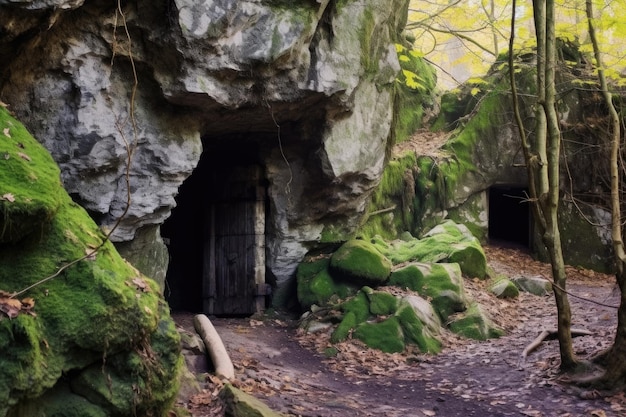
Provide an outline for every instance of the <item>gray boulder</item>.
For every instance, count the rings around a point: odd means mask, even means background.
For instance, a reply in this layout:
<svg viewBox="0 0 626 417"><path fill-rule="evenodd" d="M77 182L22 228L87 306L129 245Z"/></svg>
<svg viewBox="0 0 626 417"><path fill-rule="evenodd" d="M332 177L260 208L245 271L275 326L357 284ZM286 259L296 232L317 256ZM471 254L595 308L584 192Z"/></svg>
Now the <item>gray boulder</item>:
<svg viewBox="0 0 626 417"><path fill-rule="evenodd" d="M551 282L539 276L520 276L512 278L512 280L517 287L522 291L530 293L539 296L544 296L552 293L552 286Z"/></svg>
<svg viewBox="0 0 626 417"><path fill-rule="evenodd" d="M516 298L519 294L519 290L515 283L505 277L501 277L489 286L489 290L495 295L499 298Z"/></svg>

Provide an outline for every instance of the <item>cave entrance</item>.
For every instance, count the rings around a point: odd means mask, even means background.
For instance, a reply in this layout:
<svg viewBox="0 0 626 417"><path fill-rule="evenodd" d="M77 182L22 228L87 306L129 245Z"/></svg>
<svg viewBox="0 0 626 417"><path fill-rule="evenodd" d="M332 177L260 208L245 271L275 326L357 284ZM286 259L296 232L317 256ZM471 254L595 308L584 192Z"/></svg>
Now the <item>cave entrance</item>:
<svg viewBox="0 0 626 417"><path fill-rule="evenodd" d="M181 186L177 198L177 206L162 227L162 234L168 244L170 252L170 262L167 275L166 297L173 310L197 312L220 316L246 316L265 309L265 231L266 191L263 169L258 160L257 147L253 144L230 141L223 141L227 144L206 146L195 171Z"/></svg>
<svg viewBox="0 0 626 417"><path fill-rule="evenodd" d="M489 239L490 243L529 248L531 241L531 221L530 210L528 201L528 191L526 187L511 185L498 185L490 187L489 191L488 224Z"/></svg>

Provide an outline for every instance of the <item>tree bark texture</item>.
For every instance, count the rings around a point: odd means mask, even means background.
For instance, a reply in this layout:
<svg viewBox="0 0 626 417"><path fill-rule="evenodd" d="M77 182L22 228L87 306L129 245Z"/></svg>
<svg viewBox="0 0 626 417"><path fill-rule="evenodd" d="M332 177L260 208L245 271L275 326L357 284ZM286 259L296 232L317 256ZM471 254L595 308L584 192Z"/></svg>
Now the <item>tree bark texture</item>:
<svg viewBox="0 0 626 417"><path fill-rule="evenodd" d="M600 379L600 383L613 388L619 381L623 384L626 377L626 285L625 269L626 257L624 247L622 227L621 202L619 160L620 154L621 132L619 115L613 103L612 95L609 90L604 70L601 53L595 30L593 5L591 0L586 0L586 11L589 36L592 43L598 71L598 76L605 104L609 110L610 124L610 178L612 225L611 229L616 268L616 277L621 293L620 306L618 312L618 323L614 343L605 358L607 369L605 375Z"/></svg>

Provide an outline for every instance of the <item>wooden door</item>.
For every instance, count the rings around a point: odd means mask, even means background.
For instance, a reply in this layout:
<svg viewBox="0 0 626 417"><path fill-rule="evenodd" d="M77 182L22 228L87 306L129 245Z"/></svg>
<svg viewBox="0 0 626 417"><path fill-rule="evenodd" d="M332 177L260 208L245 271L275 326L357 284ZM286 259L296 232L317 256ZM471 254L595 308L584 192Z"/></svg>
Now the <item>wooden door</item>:
<svg viewBox="0 0 626 417"><path fill-rule="evenodd" d="M265 245L264 236L265 206L264 199L265 191L261 184L261 169L256 165L246 167L229 167L213 174L211 192L206 211L204 250L203 287L204 309L206 313L216 315L249 315L257 311L257 289L265 280Z"/></svg>

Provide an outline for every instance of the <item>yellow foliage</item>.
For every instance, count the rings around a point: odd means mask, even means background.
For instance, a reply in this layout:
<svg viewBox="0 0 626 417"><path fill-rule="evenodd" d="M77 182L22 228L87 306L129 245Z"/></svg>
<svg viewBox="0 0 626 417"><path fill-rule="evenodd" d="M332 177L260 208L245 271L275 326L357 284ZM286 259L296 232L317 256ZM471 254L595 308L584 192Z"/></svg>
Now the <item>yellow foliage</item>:
<svg viewBox="0 0 626 417"><path fill-rule="evenodd" d="M483 74L495 61L498 55L507 50L510 32L511 2L507 0L434 0L427 2L411 0L407 28L415 37L415 49L422 52L426 58L444 69L438 73L438 78L447 89L477 74ZM626 6L626 0L594 0L598 14L594 20L599 40L603 48L603 59L606 67L612 69L609 76L621 80L619 75L626 67L626 35L626 19L621 17ZM582 50L586 52L592 50L588 43L585 1L557 0L557 15L556 33L558 37L583 42ZM516 13L516 49L529 50L536 45L531 2L518 2Z"/></svg>

